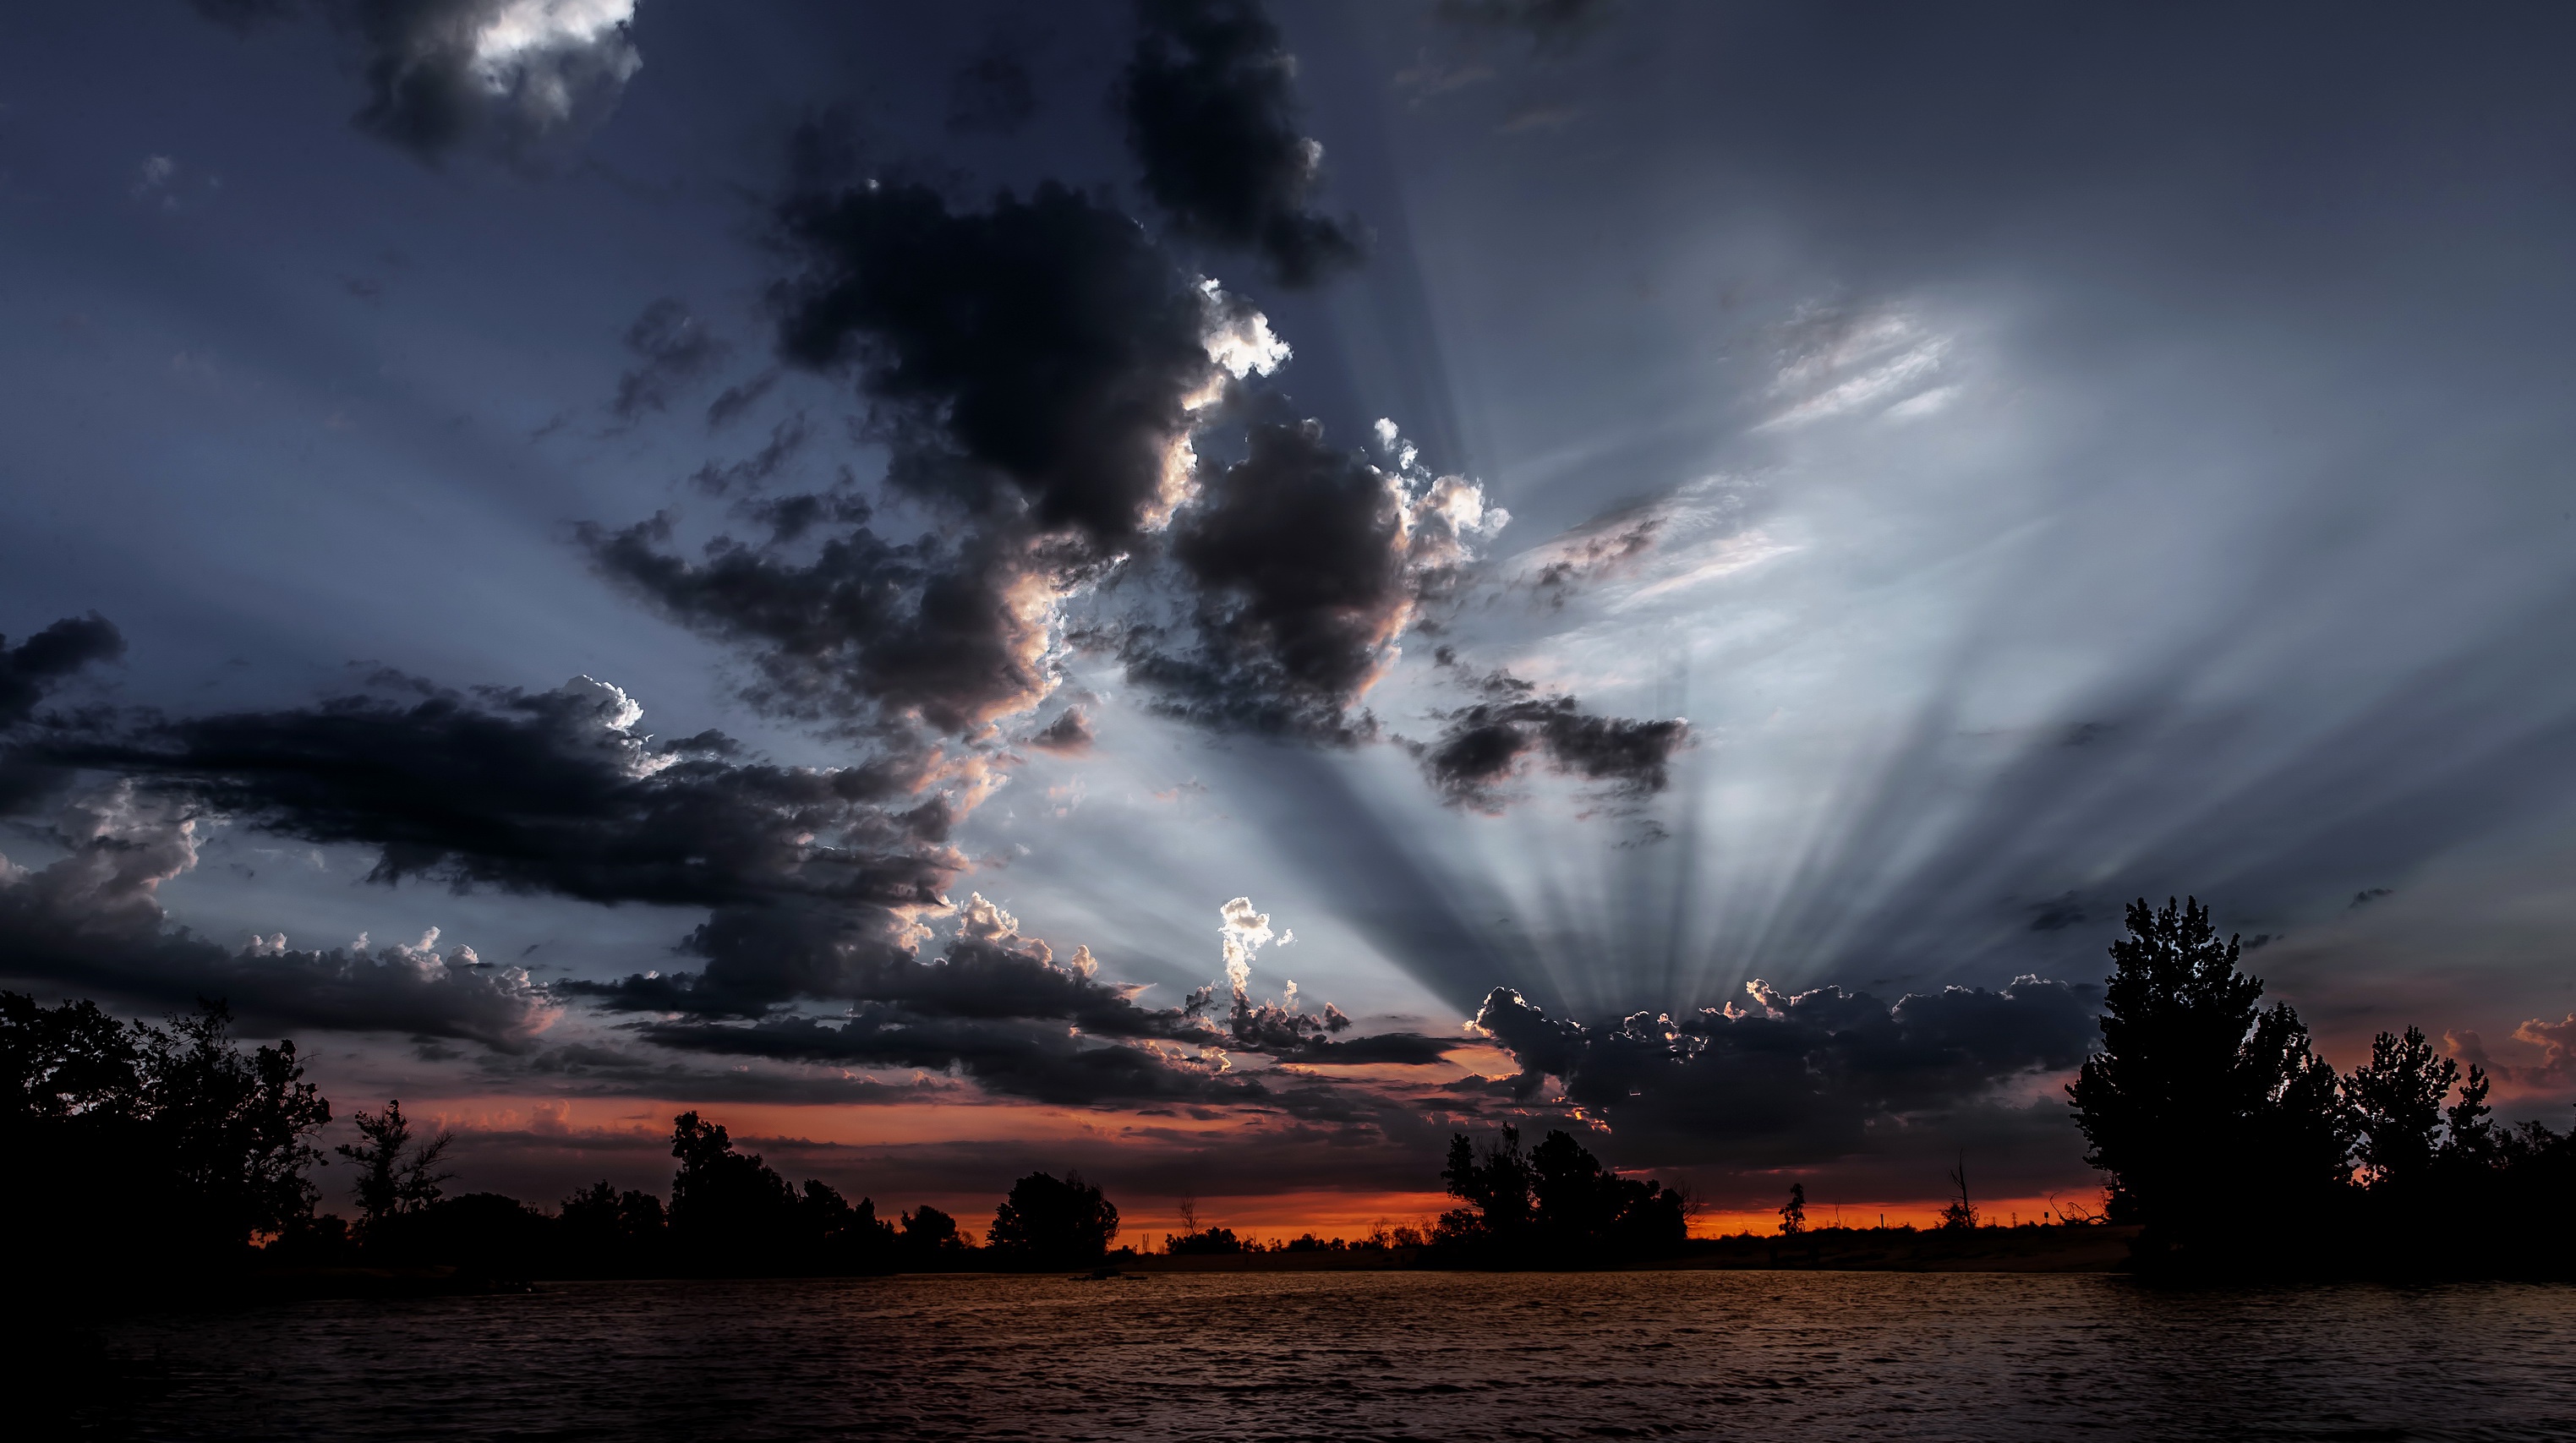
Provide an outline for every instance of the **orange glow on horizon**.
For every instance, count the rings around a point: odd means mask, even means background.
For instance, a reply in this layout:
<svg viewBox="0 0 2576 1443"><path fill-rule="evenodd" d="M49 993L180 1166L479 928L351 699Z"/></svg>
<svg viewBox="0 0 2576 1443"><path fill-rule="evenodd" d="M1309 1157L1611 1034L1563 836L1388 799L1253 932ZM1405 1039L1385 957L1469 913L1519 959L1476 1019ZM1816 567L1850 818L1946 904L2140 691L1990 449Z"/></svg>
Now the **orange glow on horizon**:
<svg viewBox="0 0 2576 1443"><path fill-rule="evenodd" d="M1937 1228L1946 1199L1809 1204L1806 1215L1808 1229L1896 1227L1910 1225L1918 1229ZM1781 1219L1776 1209L1747 1210L1706 1209L1691 1221L1691 1236L1701 1239L1748 1234L1767 1236L1779 1233ZM2046 1195L1975 1202L1980 1225L2010 1226L2016 1223L2053 1223L2059 1220L2054 1199ZM2098 1194L2059 1193L2056 1198L2098 1210Z"/></svg>
<svg viewBox="0 0 2576 1443"><path fill-rule="evenodd" d="M819 1155L785 1156L799 1143L860 1150L965 1143L1053 1144L1067 1153L1062 1167L1083 1167L1103 1149L1142 1151L1243 1128L1241 1119L1114 1113L986 1100L970 1092L964 1099L881 1105L692 1102L615 1097L538 1098L496 1095L420 1099L406 1108L424 1127L452 1129L469 1141L473 1134L511 1134L513 1143L542 1151L556 1138L570 1154L608 1138L631 1139L642 1151L661 1152L676 1114L691 1110L725 1126L745 1151L769 1151L772 1165L798 1179L818 1170L855 1184L854 1198L886 1191L868 1186L864 1155L836 1167ZM1458 1201L1437 1190L1377 1191L1316 1189L1246 1194L1204 1193L1197 1202L1200 1227L1229 1227L1245 1239L1290 1239L1305 1233L1356 1241L1378 1226L1424 1228ZM1809 1228L1936 1227L1945 1197L1809 1203ZM1112 1187L1122 1217L1119 1244L1158 1251L1165 1235L1182 1233L1177 1198ZM953 1213L964 1227L981 1234L1008 1183L999 1177L989 1192L876 1197L884 1217L926 1203ZM2057 1197L2099 1212L2100 1193L2082 1188L2058 1194L1978 1201L1981 1222L2057 1222ZM1690 1235L1699 1238L1778 1234L1777 1208L1711 1208L1691 1218ZM578 1171L597 1167L585 1155Z"/></svg>

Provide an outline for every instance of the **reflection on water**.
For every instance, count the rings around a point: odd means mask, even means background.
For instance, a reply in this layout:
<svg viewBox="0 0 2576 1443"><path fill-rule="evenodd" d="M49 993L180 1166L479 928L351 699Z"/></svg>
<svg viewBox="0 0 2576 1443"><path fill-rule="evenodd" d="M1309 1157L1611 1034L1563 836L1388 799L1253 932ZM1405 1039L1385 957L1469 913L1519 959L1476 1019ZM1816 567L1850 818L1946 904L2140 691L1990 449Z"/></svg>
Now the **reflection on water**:
<svg viewBox="0 0 2576 1443"><path fill-rule="evenodd" d="M2510 1285L2293 1288L2174 1295L2099 1276L1661 1272L1605 1275L1203 1274L1097 1281L977 1276L774 1282L557 1284L529 1296L283 1306L230 1317L158 1320L119 1328L110 1341L133 1375L110 1431L164 1439L1444 1439L1619 1437L1758 1439L2514 1439L2576 1437L2576 1289Z"/></svg>

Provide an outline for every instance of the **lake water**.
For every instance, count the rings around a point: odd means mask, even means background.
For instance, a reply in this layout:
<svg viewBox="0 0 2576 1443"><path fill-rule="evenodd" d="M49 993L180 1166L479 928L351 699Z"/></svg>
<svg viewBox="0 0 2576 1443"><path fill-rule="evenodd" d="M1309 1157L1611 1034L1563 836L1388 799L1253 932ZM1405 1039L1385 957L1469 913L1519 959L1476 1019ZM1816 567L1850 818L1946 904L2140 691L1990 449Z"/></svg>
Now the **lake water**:
<svg viewBox="0 0 2576 1443"><path fill-rule="evenodd" d="M1185 1274L1101 1281L983 1276L768 1282L555 1284L530 1295L393 1302L320 1302L122 1325L109 1338L127 1380L102 1432L155 1439L1093 1439L1148 1440L1621 1438L2051 1440L2576 1438L2576 1289L2532 1286L2340 1287L2168 1293L2100 1275L1661 1272L1565 1275L1387 1273Z"/></svg>

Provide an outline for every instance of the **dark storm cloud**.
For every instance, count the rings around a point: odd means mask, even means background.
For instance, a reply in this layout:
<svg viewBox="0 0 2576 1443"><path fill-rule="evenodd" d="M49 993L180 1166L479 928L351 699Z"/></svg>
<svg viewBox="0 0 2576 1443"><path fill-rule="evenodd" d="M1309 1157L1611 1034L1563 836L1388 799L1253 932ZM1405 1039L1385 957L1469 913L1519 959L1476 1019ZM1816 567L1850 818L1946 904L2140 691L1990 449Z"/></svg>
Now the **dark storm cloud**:
<svg viewBox="0 0 2576 1443"><path fill-rule="evenodd" d="M855 369L901 454L890 479L919 493L962 502L973 512L1022 511L1036 530L1073 532L1104 552L1123 550L1167 513L1175 498L1174 447L1187 438L1196 401L1221 379L1207 342L1226 321L1222 301L1173 263L1131 219L1081 194L1048 183L1024 201L1005 194L983 212L956 212L925 186L870 184L835 194L800 196L781 208L781 226L802 267L776 291L782 355L809 369Z"/></svg>
<svg viewBox="0 0 2576 1443"><path fill-rule="evenodd" d="M844 1066L955 1069L995 1093L1068 1106L1183 1100L1210 1105L1265 1101L1312 1111L1329 1105L1320 1097L1274 1095L1261 1081L1230 1073L1218 1049L1266 1054L1287 1062L1420 1065L1439 1062L1456 1044L1400 1033L1334 1042L1350 1021L1329 1006L1321 1016L1270 1003L1254 1007L1239 992L1222 1027L1203 1015L1213 989L1196 991L1177 1008L1147 1008L1136 1001L1139 989L1103 983L1087 948L1060 961L1046 941L1021 935L1015 918L977 894L962 906L957 931L937 957L917 962L906 959L843 972L839 994L858 1004L841 1017L770 1016L745 1024L668 1014L698 1011L695 980L634 976L615 984L566 987L613 1009L662 1012L665 1017L633 1028L647 1042L672 1049Z"/></svg>
<svg viewBox="0 0 2576 1443"><path fill-rule="evenodd" d="M694 1065L659 1050L592 1042L542 1047L521 1057L491 1059L484 1072L499 1082L535 1086L555 1096L595 1096L685 1099L693 1101L874 1106L961 1099L962 1087L942 1079L892 1082L815 1068L750 1068ZM667 1150L667 1137L654 1145Z"/></svg>
<svg viewBox="0 0 2576 1443"><path fill-rule="evenodd" d="M276 936L237 953L165 929L153 889L195 864L197 828L215 814L301 841L375 847L375 882L426 879L595 901L707 906L708 918L679 945L702 969L556 984L550 997L700 1019L647 1026L647 1038L674 1046L780 1057L819 1055L811 1029L716 1025L800 999L859 1003L831 1045L842 1062L962 1068L1000 1090L1061 1101L1238 1095L1188 1049L1218 1042L1288 1054L1347 1019L1260 1014L1234 1038L1201 1015L1205 995L1170 1010L1139 1007L1133 989L1102 982L1087 948L1065 959L980 895L952 910L941 894L964 864L944 840L954 815L945 797L915 801L911 777L894 768L788 768L745 762L718 733L662 742L636 729L641 709L615 688L581 678L550 694L491 689L469 697L408 682L409 703L359 695L297 710L138 721L117 732L60 730L26 744L45 764L121 774L56 828L72 856L39 873L7 872L0 893L0 932L23 974L146 997L224 991L248 1011L319 1026L401 1030L519 1048L552 1013L521 971L484 969L471 953L414 948L299 954ZM921 961L922 917L957 912L957 929L937 957ZM1408 1040L1366 1040L1376 1061L1421 1055Z"/></svg>
<svg viewBox="0 0 2576 1443"><path fill-rule="evenodd" d="M868 510L854 498L808 495L780 499L761 511L773 530L765 543L719 537L693 562L665 550L671 526L667 517L610 532L587 527L581 534L599 568L675 621L750 652L759 676L746 698L772 713L817 722L860 723L914 719L941 733L971 735L1042 700L1053 684L1047 666L1055 575L1074 563L1051 564L1048 549L1018 537L971 532L953 544L935 535L893 544L858 522ZM805 532L827 521L840 523L808 553L796 549Z"/></svg>
<svg viewBox="0 0 2576 1443"><path fill-rule="evenodd" d="M729 345L711 333L680 299L665 296L650 303L623 336L623 345L637 363L621 375L610 410L622 421L633 422L648 412L667 411L675 395L707 374L729 352Z"/></svg>
<svg viewBox="0 0 2576 1443"><path fill-rule="evenodd" d="M1196 597L1185 641L1178 646L1162 631L1136 631L1126 642L1128 673L1162 693L1165 709L1205 724L1347 744L1374 733L1374 720L1350 712L1394 659L1393 649L1425 595L1449 579L1466 558L1465 540L1483 520L1480 493L1471 518L1451 509L1464 483L1444 477L1420 487L1326 444L1320 424L1254 426L1246 456L1205 481L1200 499L1175 523L1171 552Z"/></svg>
<svg viewBox="0 0 2576 1443"><path fill-rule="evenodd" d="M1093 1055L1123 1043L1228 1044L1290 1057L1348 1021L1238 1003L1230 1030L1202 1018L1203 996L1178 1009L1141 1008L1130 989L1102 982L1087 949L1064 959L979 895L957 910L957 931L936 958L920 960L924 917L950 913L942 893L965 863L944 841L955 817L947 798L914 799L916 777L887 762L864 768L788 768L748 762L718 733L662 742L636 729L641 709L615 688L581 678L554 692L431 693L408 703L352 696L307 709L144 721L115 734L52 734L29 745L45 764L121 773L114 805L69 845L88 849L10 893L28 949L64 930L67 915L119 919L119 950L44 943L42 973L132 990L156 966L173 987L222 987L245 1005L285 1014L284 990L357 999L292 1014L320 1025L360 1025L365 1000L405 980L466 979L422 998L488 1000L471 966L413 949L376 958L285 953L282 938L234 957L204 943L163 937L150 889L194 863L194 826L212 811L300 841L377 848L371 881L423 879L588 900L706 906L709 916L679 944L701 969L556 984L553 993L617 1011L752 1017L798 999L862 1003L844 1050L901 1065L994 1069L995 1085L1066 1100L1122 1095L1203 1095L1189 1062L1145 1047L1130 1057ZM509 1044L516 1035L502 1024L430 1017L409 1030ZM1409 1040L1357 1039L1338 1060L1423 1057ZM669 1033L702 1051L755 1031L701 1026ZM515 971L499 996L529 1010L539 994ZM70 889L95 898L82 912L52 899Z"/></svg>
<svg viewBox="0 0 2576 1443"><path fill-rule="evenodd" d="M1142 168L1144 188L1183 236L1258 254L1283 284L1303 286L1360 258L1354 224L1323 217L1307 205L1320 175L1321 146L1298 132L1294 58L1256 0L1140 0L1137 48L1120 84L1129 142Z"/></svg>
<svg viewBox="0 0 2576 1443"><path fill-rule="evenodd" d="M1161 527L1186 486L1195 416L1231 379L1272 368L1281 353L1258 315L1178 269L1129 218L1062 187L1043 186L1026 202L1004 194L985 212L956 212L926 187L870 185L795 197L779 209L782 234L799 268L775 290L782 357L808 369L855 371L893 454L893 487L961 514L966 523L909 543L887 540L855 498L836 493L772 502L768 542L719 539L695 562L670 554L667 521L582 533L600 567L678 622L747 649L761 673L754 703L791 717L853 725L914 722L965 737L1040 703L1055 684L1050 662L1061 596Z"/></svg>
<svg viewBox="0 0 2576 1443"><path fill-rule="evenodd" d="M899 952L856 945L848 934L848 918L832 909L812 907L719 911L686 945L719 961L750 957L813 979L802 991L809 996L899 1004L917 1013L974 1020L1040 1019L1073 1023L1094 1034L1122 1037L1212 1036L1191 1010L1152 1011L1135 1006L1127 989L1095 981L1095 965L1085 949L1059 966L1047 942L1018 934L1016 920L976 894L961 909L959 930L937 959L917 962L909 946ZM711 1007L707 994L727 981L712 970L706 977L637 975L610 984L566 984L568 989L621 1011L746 1010L736 1007Z"/></svg>
<svg viewBox="0 0 2576 1443"><path fill-rule="evenodd" d="M993 1091L1050 1102L1082 1105L1149 1098L1213 1100L1261 1093L1189 1053L1189 1046L1219 1040L1197 1005L1157 1010L1137 1006L1131 990L1102 983L1086 949L1059 965L1047 943L1018 933L1016 920L978 895L965 905L958 932L936 960L891 962L847 978L844 993L860 1004L838 1020L775 1016L744 1026L701 1020L665 1020L638 1025L640 1037L671 1049L852 1066L958 1069ZM669 992L638 976L608 989L585 989L615 1005L668 1012Z"/></svg>
<svg viewBox="0 0 2576 1443"><path fill-rule="evenodd" d="M409 706L357 696L306 709L151 722L114 737L51 737L31 749L42 763L113 771L283 836L377 848L372 880L391 884L414 878L587 900L709 906L710 917L683 945L707 962L702 972L653 980L666 1006L749 1013L800 996L846 996L872 970L911 957L918 913L945 910L940 894L964 864L944 840L954 814L944 796L915 797L918 775L891 761L827 770L732 761L735 745L717 733L664 742L633 729L641 710L615 689L583 678L549 694L492 689L471 698L441 692Z"/></svg>
<svg viewBox="0 0 2576 1443"><path fill-rule="evenodd" d="M27 871L0 859L0 973L22 982L54 983L140 1006L185 1006L200 996L227 1000L246 1017L279 1024L472 1040L506 1052L526 1049L554 1011L519 969L485 966L468 947L436 953L434 932L414 946L292 951L281 934L233 950L167 924L155 894L160 885L195 866L201 814L193 801L141 792L130 781L81 797L66 807L51 832L68 855L42 869Z"/></svg>
<svg viewBox="0 0 2576 1443"><path fill-rule="evenodd" d="M121 737L49 743L46 759L152 779L269 831L320 844L353 843L381 849L372 879L393 884L413 877L591 900L721 905L788 895L909 902L936 890L949 874L939 844L947 819L936 802L895 814L885 804L906 800L909 778L880 768L814 769L734 763L735 744L716 732L665 742L631 729L639 710L616 688L582 678L552 693L494 689L469 697L445 692L408 706L371 697L345 697L303 710L233 713L149 723Z"/></svg>
<svg viewBox="0 0 2576 1443"><path fill-rule="evenodd" d="M1310 1036L1294 1049L1276 1054L1284 1061L1332 1065L1425 1065L1436 1063L1467 1044L1459 1039L1411 1033L1385 1033L1345 1040Z"/></svg>
<svg viewBox="0 0 2576 1443"><path fill-rule="evenodd" d="M1892 1006L1869 994L1828 987L1788 996L1757 982L1747 985L1756 1007L1703 1010L1673 1017L1640 1012L1611 1025L1593 1027L1550 1017L1509 989L1495 988L1478 1014L1478 1025L1512 1053L1524 1069L1516 1089L1530 1096L1548 1076L1560 1079L1568 1102L1604 1113L1615 1131L1703 1148L1732 1160L1822 1161L1853 1152L1873 1125L1983 1102L2006 1083L2077 1066L2096 1043L2099 988L2024 977L1998 992L1957 987L1903 997Z"/></svg>
<svg viewBox="0 0 2576 1443"><path fill-rule="evenodd" d="M1268 1096L1259 1080L1183 1065L1145 1047L1085 1041L1061 1027L1034 1027L1024 1020L958 1018L881 1005L866 1005L835 1021L795 1018L771 1019L745 1026L683 1021L645 1024L638 1034L649 1042L671 1049L846 1066L957 1069L991 1091L1032 1101L1081 1106L1154 1102L1246 1103Z"/></svg>
<svg viewBox="0 0 2576 1443"><path fill-rule="evenodd" d="M1665 789L1670 758L1688 739L1688 724L1680 720L1643 721L1586 714L1573 696L1541 696L1533 683L1498 672L1477 681L1487 700L1448 714L1439 740L1415 750L1426 774L1452 804L1494 813L1505 803L1501 787L1525 771L1527 758L1541 754L1557 772L1609 784L1612 794L1636 800Z"/></svg>
<svg viewBox="0 0 2576 1443"><path fill-rule="evenodd" d="M994 1094L1061 1106L1135 1106L1254 1107L1320 1122L1357 1123L1380 1120L1395 1103L1375 1085L1338 1083L1294 1073L1234 1073L1166 1044L1114 1041L1034 1024L1038 1019L965 1016L869 1002L838 1018L781 1017L740 1025L697 1020L665 1020L642 1024L635 1031L645 1041L668 1049L843 1067L953 1069ZM1406 1034L1389 1034L1342 1043L1313 1040L1272 1051L1283 1062L1335 1065L1435 1064L1458 1043ZM1183 1043L1206 1043L1204 1035L1186 1034Z"/></svg>
<svg viewBox="0 0 2576 1443"><path fill-rule="evenodd" d="M5 635L0 635L0 731L31 720L39 703L56 686L90 664L121 658L126 647L122 636L113 625L94 613L85 617L60 619L11 648Z"/></svg>
<svg viewBox="0 0 2576 1443"><path fill-rule="evenodd" d="M86 667L123 656L125 640L114 626L94 613L86 617L60 619L12 648L0 634L0 742L10 730L36 720L38 705L60 685ZM59 790L68 780L68 773L28 757L20 750L0 745L0 817L22 809Z"/></svg>

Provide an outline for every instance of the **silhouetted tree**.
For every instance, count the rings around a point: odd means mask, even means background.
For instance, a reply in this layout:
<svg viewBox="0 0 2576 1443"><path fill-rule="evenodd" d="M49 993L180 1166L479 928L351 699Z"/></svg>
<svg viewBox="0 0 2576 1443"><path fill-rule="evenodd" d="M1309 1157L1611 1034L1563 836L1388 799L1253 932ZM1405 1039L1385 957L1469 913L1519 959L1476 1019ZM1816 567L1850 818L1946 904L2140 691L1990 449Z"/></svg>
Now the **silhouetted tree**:
<svg viewBox="0 0 2576 1443"><path fill-rule="evenodd" d="M411 1126L396 1098L380 1113L355 1112L352 1120L360 1134L359 1143L342 1145L335 1150L360 1170L354 1185L363 1230L372 1233L393 1218L424 1208L440 1200L442 1183L453 1176L437 1170L454 1138L448 1131L414 1145Z"/></svg>
<svg viewBox="0 0 2576 1443"><path fill-rule="evenodd" d="M1165 1234L1165 1252L1175 1255L1226 1255L1246 1251L1244 1243L1232 1229L1220 1226L1210 1226L1203 1230L1191 1232L1177 1237Z"/></svg>
<svg viewBox="0 0 2576 1443"><path fill-rule="evenodd" d="M47 1010L26 994L0 991L0 1090L0 1123L136 1120L144 1109L142 1054L135 1029L103 1012L91 1001L75 1001Z"/></svg>
<svg viewBox="0 0 2576 1443"><path fill-rule="evenodd" d="M1057 1266L1098 1261L1119 1229L1119 1212L1098 1187L1086 1184L1077 1171L1060 1180L1042 1171L1018 1179L997 1211L986 1243L1000 1258L1028 1265Z"/></svg>
<svg viewBox="0 0 2576 1443"><path fill-rule="evenodd" d="M230 1034L230 1011L217 1001L159 1027L121 1023L86 1001L45 1009L23 994L0 994L0 1146L19 1164L8 1188L7 1234L52 1248L110 1249L139 1266L152 1257L206 1261L242 1248L254 1235L284 1233L310 1218L315 1192L305 1174L320 1157L308 1139L330 1119L328 1104L304 1077L292 1041L243 1053Z"/></svg>
<svg viewBox="0 0 2576 1443"><path fill-rule="evenodd" d="M2154 911L2142 898L2126 909L2127 936L2113 943L2102 1051L2086 1063L2069 1092L2094 1165L2110 1173L2113 1217L2144 1222L2156 1248L2209 1240L2237 1220L2248 1197L2293 1210L2327 1204L2346 1186L2352 1135L2331 1068L2314 1054L2306 1029L2286 1004L2261 1008L2262 982L2237 970L2239 947L2233 936L2222 943L2197 899Z"/></svg>
<svg viewBox="0 0 2576 1443"><path fill-rule="evenodd" d="M564 1199L558 1214L563 1247L573 1270L587 1276L649 1276L664 1266L665 1214L660 1198L638 1190L621 1191L604 1179Z"/></svg>
<svg viewBox="0 0 2576 1443"><path fill-rule="evenodd" d="M2361 1135L2359 1154L2373 1187L2412 1192L2427 1181L2437 1155L2444 1118L2443 1102L2458 1079L2457 1061L2436 1052L2419 1029L2410 1025L2400 1037L2382 1031L2374 1037L2370 1062L2355 1068L2345 1080L2345 1092Z"/></svg>
<svg viewBox="0 0 2576 1443"><path fill-rule="evenodd" d="M2492 1171L2502 1160L2501 1143L2486 1100L2492 1087L2482 1066L2472 1064L2460 1086L2460 1099L2445 1112L2445 1134L2439 1162L2450 1170Z"/></svg>
<svg viewBox="0 0 2576 1443"><path fill-rule="evenodd" d="M907 1265L917 1267L958 1266L970 1256L971 1248L952 1215L926 1204L900 1217L900 1246Z"/></svg>
<svg viewBox="0 0 2576 1443"><path fill-rule="evenodd" d="M1521 1151L1518 1128L1507 1124L1480 1150L1463 1134L1453 1134L1442 1176L1447 1191L1467 1205L1442 1214L1436 1226L1440 1241L1456 1245L1515 1245L1523 1241L1535 1210L1531 1162Z"/></svg>
<svg viewBox="0 0 2576 1443"><path fill-rule="evenodd" d="M1562 1130L1551 1130L1534 1150L1522 1152L1517 1129L1507 1126L1480 1151L1463 1135L1454 1135L1442 1176L1449 1192L1468 1204L1441 1216L1437 1239L1454 1250L1505 1258L1651 1254L1677 1247L1687 1234L1682 1195L1653 1181L1620 1178Z"/></svg>
<svg viewBox="0 0 2576 1443"><path fill-rule="evenodd" d="M734 1152L727 1130L692 1111L676 1116L671 1151L680 1163L670 1191L670 1237L685 1263L699 1270L723 1272L773 1272L789 1266L798 1231L797 1199L793 1188L757 1155Z"/></svg>
<svg viewBox="0 0 2576 1443"><path fill-rule="evenodd" d="M668 1236L682 1266L692 1271L725 1274L842 1274L886 1271L893 1262L893 1228L877 1219L870 1199L853 1204L820 1180L807 1180L800 1193L756 1154L734 1152L727 1130L692 1111L676 1117L671 1150L680 1163L672 1185Z"/></svg>
<svg viewBox="0 0 2576 1443"><path fill-rule="evenodd" d="M1788 1201L1778 1211L1781 1218L1780 1231L1785 1235L1794 1236L1804 1231L1806 1224L1806 1198L1802 1182L1793 1182Z"/></svg>
<svg viewBox="0 0 2576 1443"><path fill-rule="evenodd" d="M819 1270L834 1273L888 1271L895 1240L894 1226L876 1218L872 1200L864 1197L854 1206L829 1184L810 1179L805 1182L798 1203L803 1242L813 1250L812 1263Z"/></svg>
<svg viewBox="0 0 2576 1443"><path fill-rule="evenodd" d="M1941 1211L1939 1227L1946 1230L1970 1230L1978 1226L1978 1215L1969 1196L1964 1167L1964 1157L1948 1174L1954 1195Z"/></svg>
<svg viewBox="0 0 2576 1443"><path fill-rule="evenodd" d="M1665 1250L1678 1245L1686 1232L1681 1196L1654 1181L1621 1178L1563 1130L1551 1130L1529 1156L1534 1233L1538 1246L1566 1255L1605 1253L1632 1254Z"/></svg>

